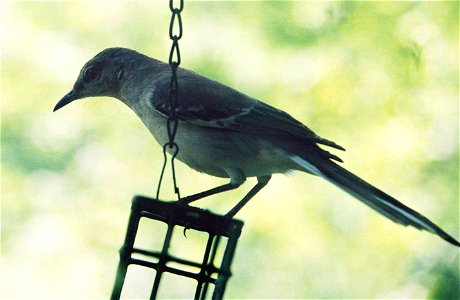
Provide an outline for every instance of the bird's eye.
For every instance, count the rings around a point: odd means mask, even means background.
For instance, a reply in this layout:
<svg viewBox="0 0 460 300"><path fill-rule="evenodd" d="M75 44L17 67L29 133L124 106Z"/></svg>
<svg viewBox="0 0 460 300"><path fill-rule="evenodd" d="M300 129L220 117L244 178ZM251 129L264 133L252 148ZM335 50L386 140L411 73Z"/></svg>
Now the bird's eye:
<svg viewBox="0 0 460 300"><path fill-rule="evenodd" d="M84 72L83 79L84 82L89 82L97 78L98 76L98 70L96 68L92 67L90 67Z"/></svg>

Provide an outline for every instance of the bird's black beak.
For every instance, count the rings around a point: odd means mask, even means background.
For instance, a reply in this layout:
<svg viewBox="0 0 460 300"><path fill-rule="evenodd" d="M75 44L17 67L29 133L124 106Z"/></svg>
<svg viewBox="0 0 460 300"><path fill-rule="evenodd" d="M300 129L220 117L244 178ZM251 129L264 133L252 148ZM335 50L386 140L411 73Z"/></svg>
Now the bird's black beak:
<svg viewBox="0 0 460 300"><path fill-rule="evenodd" d="M57 110L74 101L75 100L79 99L74 90L72 90L64 96L55 106L53 110L53 112Z"/></svg>

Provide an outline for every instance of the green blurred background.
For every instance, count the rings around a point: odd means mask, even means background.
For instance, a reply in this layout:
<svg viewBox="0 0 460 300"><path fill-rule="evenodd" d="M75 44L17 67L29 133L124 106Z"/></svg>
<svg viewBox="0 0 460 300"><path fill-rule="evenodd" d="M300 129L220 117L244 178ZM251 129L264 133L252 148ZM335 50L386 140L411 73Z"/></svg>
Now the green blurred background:
<svg viewBox="0 0 460 300"><path fill-rule="evenodd" d="M340 154L346 167L427 216L454 236L459 238L459 101L459 5L457 1L447 2L186 2L183 18L185 30L180 45L184 66L287 111L321 135L344 146L348 151ZM51 112L55 103L70 90L83 64L104 48L116 46L127 47L166 61L170 46L168 31L170 14L167 1L147 2L2 2L1 105L2 298L109 298L129 213L131 197L135 194L154 195L162 160L161 149L133 113L119 102L108 98L92 99L74 103L56 113ZM233 274L226 293L227 298L411 298L459 299L459 251L433 235L393 224L326 182L300 172L287 175L275 175L269 185L237 216L246 222L233 265ZM177 172L182 194L187 195L225 182L196 172L179 163ZM223 214L233 206L255 181L251 179L239 190L199 201L198 205ZM124 296L140 298L147 296L152 274L133 268ZM170 277L159 294L165 298L191 298L190 286ZM186 254L199 255L200 244L191 237L175 246ZM155 227L146 229L142 242L151 247L161 232ZM174 199L170 183L162 189L163 199Z"/></svg>

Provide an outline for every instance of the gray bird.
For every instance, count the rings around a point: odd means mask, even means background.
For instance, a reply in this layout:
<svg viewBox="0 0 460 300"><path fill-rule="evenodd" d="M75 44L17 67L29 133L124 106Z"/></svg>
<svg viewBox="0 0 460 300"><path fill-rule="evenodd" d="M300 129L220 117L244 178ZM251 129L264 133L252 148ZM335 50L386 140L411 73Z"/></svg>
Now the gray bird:
<svg viewBox="0 0 460 300"><path fill-rule="evenodd" d="M323 178L337 186L386 217L399 224L412 226L436 234L451 244L460 247L460 243L428 219L340 166L333 161L342 162L340 158L318 146L321 145L341 150L345 149L330 140L322 138L289 114L241 93L229 87L185 69L179 67L177 74L179 84L175 114L179 122L175 140L180 149L177 158L195 170L214 176L231 179L229 183L210 190L180 199L179 203L186 204L204 197L239 187L247 177L257 177L257 183L249 192L227 215L232 217L261 189L266 185L274 173L285 173L292 170L303 171ZM168 142L166 119L170 115L169 96L171 69L169 65L129 49L121 48L110 48L102 51L84 65L72 90L59 101L54 108L55 111L77 99L98 96L109 96L119 99L134 111L161 145Z"/></svg>

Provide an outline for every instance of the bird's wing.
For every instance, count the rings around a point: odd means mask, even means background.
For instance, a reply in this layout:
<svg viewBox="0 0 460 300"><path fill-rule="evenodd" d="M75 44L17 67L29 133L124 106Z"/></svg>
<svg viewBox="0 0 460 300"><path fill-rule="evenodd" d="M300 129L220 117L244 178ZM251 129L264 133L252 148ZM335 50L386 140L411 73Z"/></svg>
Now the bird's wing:
<svg viewBox="0 0 460 300"><path fill-rule="evenodd" d="M197 126L265 135L275 137L302 140L312 143L326 145L337 149L344 150L344 148L329 140L322 138L287 113L243 94L229 87L216 82L189 71L184 71L178 74L178 95L175 112L176 117L180 120ZM157 82L151 101L154 109L167 116L170 112L169 105L169 77ZM340 161L338 157L330 154L330 157Z"/></svg>

